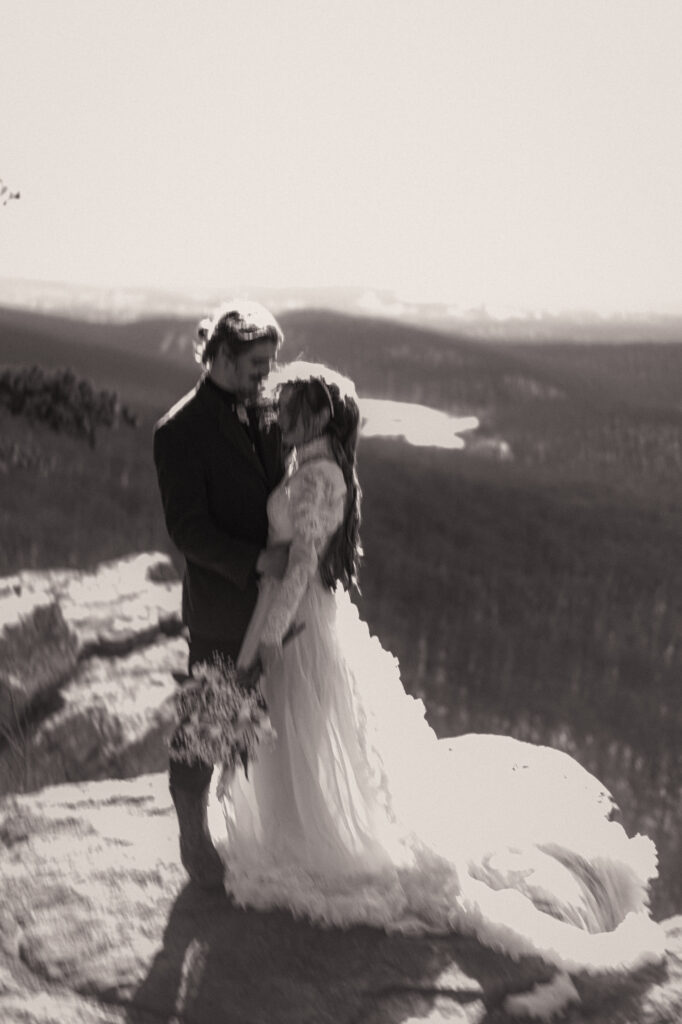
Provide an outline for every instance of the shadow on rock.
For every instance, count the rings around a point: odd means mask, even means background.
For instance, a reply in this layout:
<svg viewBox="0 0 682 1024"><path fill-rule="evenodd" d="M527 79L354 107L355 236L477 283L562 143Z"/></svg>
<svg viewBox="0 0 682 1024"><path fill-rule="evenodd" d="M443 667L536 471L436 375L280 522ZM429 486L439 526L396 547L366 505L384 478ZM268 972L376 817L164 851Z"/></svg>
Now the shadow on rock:
<svg viewBox="0 0 682 1024"><path fill-rule="evenodd" d="M325 1024L399 1024L413 1016L416 1009L432 1007L442 1000L461 1005L461 1021L481 1021L487 1001L480 983L459 966L459 952L472 941L460 938L390 936L378 928L317 928L284 912L264 913L240 910L222 892L208 893L189 883L181 892L171 910L163 938L163 948L157 953L147 976L129 1001L128 1024L141 1024L148 1019L203 1024Z"/></svg>

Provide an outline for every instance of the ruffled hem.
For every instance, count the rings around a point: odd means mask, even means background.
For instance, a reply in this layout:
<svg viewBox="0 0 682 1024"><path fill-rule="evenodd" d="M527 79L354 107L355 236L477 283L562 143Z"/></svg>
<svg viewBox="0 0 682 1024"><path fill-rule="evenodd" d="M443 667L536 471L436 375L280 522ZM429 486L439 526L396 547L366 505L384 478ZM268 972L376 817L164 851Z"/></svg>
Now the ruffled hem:
<svg viewBox="0 0 682 1024"><path fill-rule="evenodd" d="M521 893L512 889L494 890L470 877L463 879L432 862L427 870L428 853L423 855L421 870L396 869L373 875L354 873L332 878L293 866L242 870L228 866L226 872L225 889L238 905L262 911L286 910L319 926L347 928L362 925L380 928L387 932L414 935L468 934L487 946L516 960L524 956L537 956L567 973L626 973L660 961L665 957L665 935L660 925L651 920L645 908L629 912L611 931L587 932L538 909Z"/></svg>

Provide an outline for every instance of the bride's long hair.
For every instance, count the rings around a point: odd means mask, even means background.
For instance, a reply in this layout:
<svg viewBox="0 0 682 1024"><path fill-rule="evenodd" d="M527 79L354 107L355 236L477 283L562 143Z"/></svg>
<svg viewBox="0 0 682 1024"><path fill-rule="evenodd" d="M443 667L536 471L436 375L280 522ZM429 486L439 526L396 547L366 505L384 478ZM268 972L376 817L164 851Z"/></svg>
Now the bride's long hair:
<svg viewBox="0 0 682 1024"><path fill-rule="evenodd" d="M300 416L304 424L309 426L328 409L330 414L323 433L329 437L333 455L343 474L347 489L343 522L331 538L320 560L319 570L323 583L331 590L339 583L347 590L354 588L360 592L358 577L362 550L360 539L361 503L362 494L357 474L356 457L360 420L360 412L354 386L350 380L330 369L313 364L293 364L283 368L285 373L277 384L278 391L286 385L288 393L287 411L295 422ZM299 369L314 367L312 374L298 376L293 368L298 365ZM292 375L284 379L287 369Z"/></svg>

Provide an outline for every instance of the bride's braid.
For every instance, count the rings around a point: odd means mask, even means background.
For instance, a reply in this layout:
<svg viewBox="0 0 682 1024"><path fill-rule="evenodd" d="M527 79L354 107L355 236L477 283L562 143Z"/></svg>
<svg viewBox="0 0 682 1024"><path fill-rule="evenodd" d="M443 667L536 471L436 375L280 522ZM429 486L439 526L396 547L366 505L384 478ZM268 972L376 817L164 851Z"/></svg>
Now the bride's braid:
<svg viewBox="0 0 682 1024"><path fill-rule="evenodd" d="M331 398L332 416L327 427L335 459L343 474L347 489L344 521L332 537L320 566L321 575L324 583L332 589L338 580L346 590L354 586L359 592L358 574L362 550L359 533L361 520L361 492L356 467L356 454L360 416L357 401L351 395L342 396L337 384L330 384L328 390Z"/></svg>

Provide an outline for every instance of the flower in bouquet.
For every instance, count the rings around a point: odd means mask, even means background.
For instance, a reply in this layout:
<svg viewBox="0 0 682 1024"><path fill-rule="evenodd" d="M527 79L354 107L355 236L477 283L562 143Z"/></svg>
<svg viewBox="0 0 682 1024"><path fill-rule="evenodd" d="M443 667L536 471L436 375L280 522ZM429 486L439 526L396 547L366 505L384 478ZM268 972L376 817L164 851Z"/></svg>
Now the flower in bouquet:
<svg viewBox="0 0 682 1024"><path fill-rule="evenodd" d="M230 660L217 655L193 666L190 679L182 685L176 696L176 707L180 724L173 739L171 754L175 759L191 763L197 760L212 764L219 764L232 773L240 761L247 768L249 761L255 760L257 748L262 741L273 741L277 737L270 721L266 702L258 684L249 678L249 686L243 686L239 671Z"/></svg>
<svg viewBox="0 0 682 1024"><path fill-rule="evenodd" d="M232 661L216 653L212 658L195 664L187 681L183 683L176 695L176 707L179 723L171 742L170 757L191 764L197 761L221 766L218 794L223 796L240 762L248 775L248 763L255 761L259 744L276 741L276 735L260 685L263 669L259 660L247 668L237 668ZM293 624L283 639L284 646L305 627L301 624Z"/></svg>

